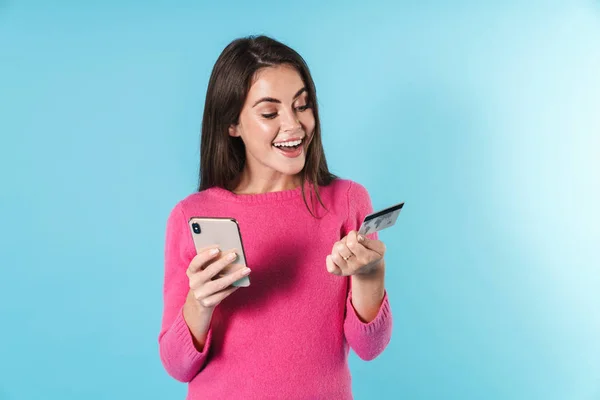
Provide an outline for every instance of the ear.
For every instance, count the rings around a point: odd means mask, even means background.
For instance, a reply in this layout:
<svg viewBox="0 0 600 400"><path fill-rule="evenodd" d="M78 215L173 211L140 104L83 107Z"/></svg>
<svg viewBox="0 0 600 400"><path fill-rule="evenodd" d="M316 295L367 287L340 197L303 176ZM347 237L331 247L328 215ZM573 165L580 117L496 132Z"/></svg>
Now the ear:
<svg viewBox="0 0 600 400"><path fill-rule="evenodd" d="M228 129L229 135L233 137L240 137L240 135L237 126L233 125L230 125Z"/></svg>

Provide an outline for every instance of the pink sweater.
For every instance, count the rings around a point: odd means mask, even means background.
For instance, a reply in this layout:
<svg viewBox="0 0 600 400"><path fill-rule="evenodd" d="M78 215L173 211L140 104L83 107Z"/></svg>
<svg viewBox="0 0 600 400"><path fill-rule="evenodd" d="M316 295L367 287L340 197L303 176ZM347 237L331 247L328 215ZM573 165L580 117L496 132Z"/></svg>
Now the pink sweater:
<svg viewBox="0 0 600 400"><path fill-rule="evenodd" d="M321 211L322 219L312 217L304 205L300 189L254 195L237 195L218 187L190 195L175 206L168 219L166 234L164 294L164 311L159 343L161 361L169 375L182 382L189 382L187 399L352 399L351 376L348 365L349 347L363 360L372 360L385 349L391 338L392 317L386 291L383 302L375 319L369 323L361 322L352 306L350 278L335 276L327 272L325 260L335 242L352 230L357 230L364 216L372 211L370 197L363 186L348 180L338 179L320 190L323 201L330 212ZM191 335L181 313L189 287L185 271L195 252L187 221L194 216L232 217L238 220L251 273L251 286L239 289L221 303L215 310L204 349L201 353L194 347Z"/></svg>

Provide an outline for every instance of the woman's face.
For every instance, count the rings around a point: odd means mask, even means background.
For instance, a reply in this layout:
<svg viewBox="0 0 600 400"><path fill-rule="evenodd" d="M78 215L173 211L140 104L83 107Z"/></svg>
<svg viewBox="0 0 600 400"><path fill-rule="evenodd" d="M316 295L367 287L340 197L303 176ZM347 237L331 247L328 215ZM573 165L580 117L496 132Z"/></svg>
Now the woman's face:
<svg viewBox="0 0 600 400"><path fill-rule="evenodd" d="M313 135L315 123L312 107L308 102L308 94L301 76L295 68L287 65L280 65L273 67L267 67L258 71L252 84L241 112L238 125L230 127L229 132L231 136L241 137L246 147L246 167L253 177L257 174L267 179L279 175L297 175L305 166L306 151Z"/></svg>

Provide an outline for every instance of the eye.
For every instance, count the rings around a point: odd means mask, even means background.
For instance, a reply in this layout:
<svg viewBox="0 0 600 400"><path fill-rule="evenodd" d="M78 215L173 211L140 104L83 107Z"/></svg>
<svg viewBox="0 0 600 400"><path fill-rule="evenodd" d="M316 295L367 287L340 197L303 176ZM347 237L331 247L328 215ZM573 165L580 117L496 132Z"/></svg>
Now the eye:
<svg viewBox="0 0 600 400"><path fill-rule="evenodd" d="M277 115L277 113L270 113L268 114L261 114L262 116L263 117L267 119L272 119L276 117Z"/></svg>
<svg viewBox="0 0 600 400"><path fill-rule="evenodd" d="M301 112L305 111L310 108L312 108L307 104L305 105L296 107L296 110Z"/></svg>

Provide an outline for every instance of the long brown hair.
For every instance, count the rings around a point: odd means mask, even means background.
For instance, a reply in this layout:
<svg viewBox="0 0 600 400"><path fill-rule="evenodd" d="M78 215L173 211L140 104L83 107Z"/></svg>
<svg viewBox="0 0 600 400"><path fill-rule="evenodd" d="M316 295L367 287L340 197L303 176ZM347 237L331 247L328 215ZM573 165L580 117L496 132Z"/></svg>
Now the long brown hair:
<svg viewBox="0 0 600 400"><path fill-rule="evenodd" d="M336 177L328 169L321 138L321 131L315 85L306 62L297 52L286 45L267 36L251 36L233 40L222 52L214 65L207 89L202 126L200 152L199 191L214 187L219 187L231 190L243 169L246 160L245 147L240 137L231 137L228 132L229 126L237 124L242 109L256 73L261 68L284 64L292 66L299 72L307 89L308 101L312 108L315 121L315 126L312 139L307 151L305 166L301 172L303 199L311 214L315 215L306 201L305 183L309 183L319 202L323 206L318 187L330 184Z"/></svg>

